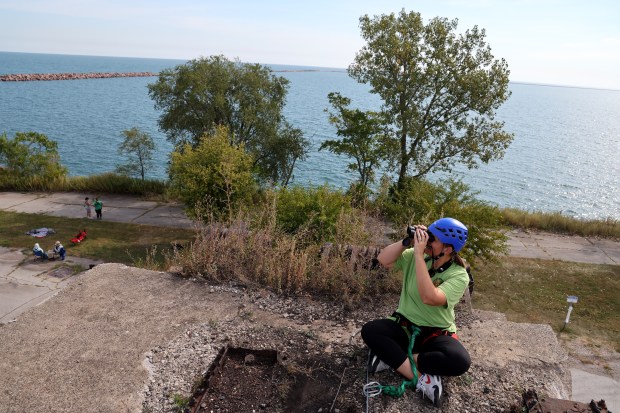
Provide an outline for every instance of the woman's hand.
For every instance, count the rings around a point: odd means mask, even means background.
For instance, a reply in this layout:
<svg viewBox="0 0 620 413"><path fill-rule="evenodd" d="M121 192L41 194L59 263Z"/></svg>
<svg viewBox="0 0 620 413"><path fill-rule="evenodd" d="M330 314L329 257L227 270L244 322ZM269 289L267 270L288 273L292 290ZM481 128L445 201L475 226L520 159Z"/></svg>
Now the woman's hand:
<svg viewBox="0 0 620 413"><path fill-rule="evenodd" d="M426 248L429 236L428 237L427 228L421 225L416 227L416 230L414 238L414 254L419 257L423 257L424 252Z"/></svg>

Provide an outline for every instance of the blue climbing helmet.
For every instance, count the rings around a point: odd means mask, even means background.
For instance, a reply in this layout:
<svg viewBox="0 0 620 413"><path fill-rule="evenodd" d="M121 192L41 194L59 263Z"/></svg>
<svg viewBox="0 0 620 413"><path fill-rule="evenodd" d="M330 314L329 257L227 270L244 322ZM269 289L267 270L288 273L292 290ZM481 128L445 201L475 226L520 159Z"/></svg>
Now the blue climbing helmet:
<svg viewBox="0 0 620 413"><path fill-rule="evenodd" d="M467 241L468 233L467 227L458 220L451 218L441 218L430 225L428 229L433 235L443 243L452 245L456 253L461 250Z"/></svg>

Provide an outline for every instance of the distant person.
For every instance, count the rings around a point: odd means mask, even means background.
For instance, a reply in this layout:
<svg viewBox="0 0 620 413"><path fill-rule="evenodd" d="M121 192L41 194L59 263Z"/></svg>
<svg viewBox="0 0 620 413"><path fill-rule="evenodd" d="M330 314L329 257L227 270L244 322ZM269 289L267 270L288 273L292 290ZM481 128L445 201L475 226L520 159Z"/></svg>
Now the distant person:
<svg viewBox="0 0 620 413"><path fill-rule="evenodd" d="M66 252L65 248L64 247L60 242L61 241L56 241L54 248L54 252L59 256L61 260L65 260Z"/></svg>
<svg viewBox="0 0 620 413"><path fill-rule="evenodd" d="M34 255L43 259L47 260L49 257L47 253L42 249L38 243L35 243L34 246L33 251Z"/></svg>
<svg viewBox="0 0 620 413"><path fill-rule="evenodd" d="M86 216L87 218L91 218L92 216L92 205L89 199L89 197L86 197L84 202L84 206L86 210Z"/></svg>
<svg viewBox="0 0 620 413"><path fill-rule="evenodd" d="M100 201L98 197L96 197L93 205L96 213L96 219L102 219L102 209L103 205L102 201Z"/></svg>

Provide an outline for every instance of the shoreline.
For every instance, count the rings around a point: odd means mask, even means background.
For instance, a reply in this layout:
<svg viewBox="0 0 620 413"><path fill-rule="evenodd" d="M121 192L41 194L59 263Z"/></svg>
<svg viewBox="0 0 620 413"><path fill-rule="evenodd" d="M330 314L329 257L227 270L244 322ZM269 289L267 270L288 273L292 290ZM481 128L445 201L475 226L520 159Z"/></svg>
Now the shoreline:
<svg viewBox="0 0 620 413"><path fill-rule="evenodd" d="M18 82L23 81L43 81L66 80L75 80L101 78L137 77L150 77L157 76L157 73L147 72L91 72L89 73L44 73L22 74L14 74L0 75L0 81Z"/></svg>

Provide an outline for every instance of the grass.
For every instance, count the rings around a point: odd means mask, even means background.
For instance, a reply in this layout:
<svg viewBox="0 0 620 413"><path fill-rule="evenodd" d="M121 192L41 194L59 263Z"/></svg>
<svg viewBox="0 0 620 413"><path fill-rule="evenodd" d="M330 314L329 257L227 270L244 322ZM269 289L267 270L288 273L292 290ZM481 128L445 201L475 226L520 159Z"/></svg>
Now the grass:
<svg viewBox="0 0 620 413"><path fill-rule="evenodd" d="M134 265L138 262L150 262L153 269L157 267L163 268L166 258L166 253L171 250L171 242L184 244L193 240L196 232L190 229L157 227L152 226L83 219L77 219L31 214L0 211L0 246L22 249L31 250L35 242L39 243L44 250L52 249L55 240L60 240L67 250L67 255L103 260L105 262L113 262ZM29 230L44 227L54 229L55 233L43 238L35 238L25 234ZM86 228L88 234L86 240L79 244L74 245L69 241L81 228ZM156 255L152 254L154 245L156 249Z"/></svg>
<svg viewBox="0 0 620 413"><path fill-rule="evenodd" d="M0 190L6 191L30 192L35 191L58 192L81 192L127 194L151 197L168 197L168 183L165 181L148 179L143 181L139 179L111 173L88 176L64 177L56 179L49 179L41 176L22 178L16 178L8 174L3 174L0 168Z"/></svg>
<svg viewBox="0 0 620 413"><path fill-rule="evenodd" d="M509 226L540 230L555 233L560 233L572 235L578 235L590 237L596 236L605 238L620 239L620 221L609 218L601 220L582 220L565 216L558 212L549 213L543 212L529 212L516 209L506 208L501 210L502 215Z"/></svg>
<svg viewBox="0 0 620 413"><path fill-rule="evenodd" d="M561 334L591 338L596 342L603 342L620 352L620 266L591 264L506 257L499 263L477 265L475 275L476 287L473 297L474 308L504 313L509 321L548 324L558 333L562 328L568 311L567 295L577 295L580 301L574 305L568 326Z"/></svg>

